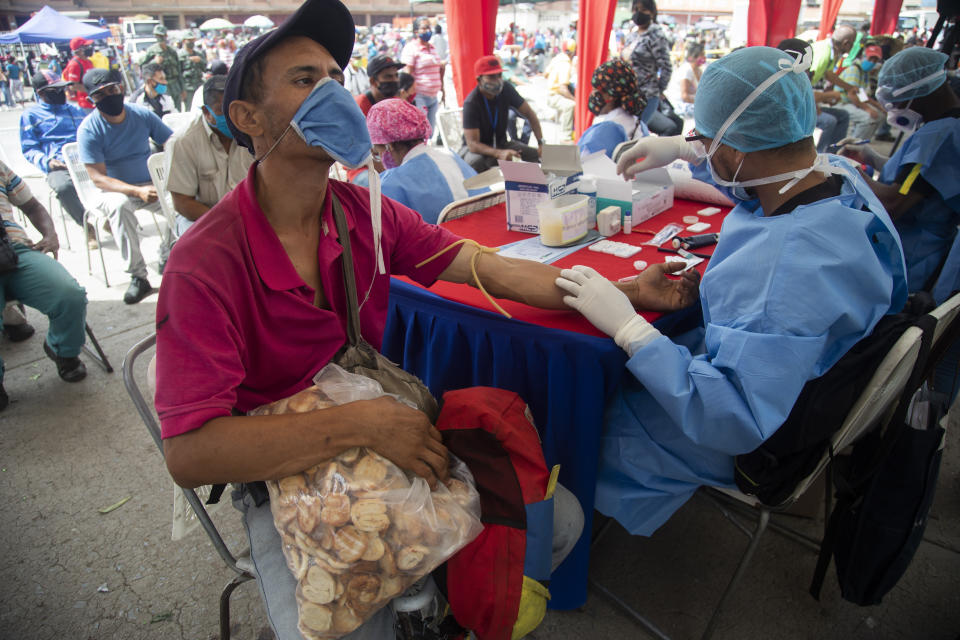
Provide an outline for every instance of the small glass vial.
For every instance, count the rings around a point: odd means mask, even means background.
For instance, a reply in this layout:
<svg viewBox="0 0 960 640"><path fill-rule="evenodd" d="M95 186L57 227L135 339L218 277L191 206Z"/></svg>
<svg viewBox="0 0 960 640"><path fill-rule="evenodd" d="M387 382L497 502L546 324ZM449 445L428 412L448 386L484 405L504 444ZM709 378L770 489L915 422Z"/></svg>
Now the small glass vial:
<svg viewBox="0 0 960 640"><path fill-rule="evenodd" d="M622 228L624 234L632 234L632 216L630 213L626 213L623 218L623 230Z"/></svg>

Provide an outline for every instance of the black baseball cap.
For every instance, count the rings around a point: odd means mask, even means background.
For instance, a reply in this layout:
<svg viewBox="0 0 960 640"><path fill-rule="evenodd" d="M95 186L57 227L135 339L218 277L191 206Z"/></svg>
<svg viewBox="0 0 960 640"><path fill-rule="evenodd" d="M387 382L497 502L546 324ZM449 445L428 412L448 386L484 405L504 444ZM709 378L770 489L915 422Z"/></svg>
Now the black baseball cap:
<svg viewBox="0 0 960 640"><path fill-rule="evenodd" d="M112 84L121 84L122 82L119 72L112 70L97 68L93 68L85 73L82 79L84 87L87 93L91 94L99 89Z"/></svg>
<svg viewBox="0 0 960 640"><path fill-rule="evenodd" d="M63 88L69 86L69 82L62 79L52 72L46 71L39 71L32 76L31 83L34 90L37 91L47 88Z"/></svg>
<svg viewBox="0 0 960 640"><path fill-rule="evenodd" d="M228 67L224 61L218 60L214 60L209 63L207 70L211 75L221 75L226 76L228 72Z"/></svg>
<svg viewBox="0 0 960 640"><path fill-rule="evenodd" d="M381 72L390 68L402 68L405 66L403 63L397 62L390 56L383 54L379 54L368 60L367 71L368 78L374 78Z"/></svg>
<svg viewBox="0 0 960 640"><path fill-rule="evenodd" d="M305 36L324 46L343 69L349 64L355 40L355 25L351 13L340 0L307 0L277 28L252 40L237 52L228 74L224 93L223 110L229 128L238 144L253 152L252 140L232 123L229 114L229 104L240 97L242 81L248 67L278 43L289 36Z"/></svg>

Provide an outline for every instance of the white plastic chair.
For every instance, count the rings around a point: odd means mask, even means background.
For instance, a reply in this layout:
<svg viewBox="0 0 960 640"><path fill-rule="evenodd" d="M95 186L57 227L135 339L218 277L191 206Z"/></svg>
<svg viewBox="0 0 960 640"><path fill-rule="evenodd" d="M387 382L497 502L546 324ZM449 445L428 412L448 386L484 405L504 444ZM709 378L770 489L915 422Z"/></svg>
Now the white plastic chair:
<svg viewBox="0 0 960 640"><path fill-rule="evenodd" d="M445 147L454 153L458 153L463 143L462 108L440 110L437 115L437 124L442 141Z"/></svg>
<svg viewBox="0 0 960 640"><path fill-rule="evenodd" d="M88 225L93 227L97 241L105 285L109 288L109 284L100 234L100 228L103 221L107 220L107 216L99 207L99 191L92 181L83 162L80 160L78 143L67 143L62 149L64 158L72 181L84 209L83 224L84 231ZM85 242L88 267L88 274L92 274L92 266L89 245Z"/></svg>
<svg viewBox="0 0 960 640"><path fill-rule="evenodd" d="M463 217L476 212L506 201L505 191L500 190L496 191L490 191L453 202L447 205L438 215L437 224Z"/></svg>
<svg viewBox="0 0 960 640"><path fill-rule="evenodd" d="M220 597L220 639L226 640L230 639L230 596L237 586L254 578L252 565L246 551L236 554L232 553L218 531L197 491L189 489L181 489L183 496L192 509L197 521L207 534L218 553L229 568L236 574L224 588ZM157 334L151 334L134 345L125 356L122 367L124 384L137 411L162 455L163 448L159 423L152 405L144 397L134 371L136 360L147 351L155 346ZM209 496L209 486L201 489Z"/></svg>
<svg viewBox="0 0 960 640"><path fill-rule="evenodd" d="M175 112L166 114L162 116L162 122L168 126L171 130L175 132L179 129L188 125L197 116L196 112L187 111L183 112Z"/></svg>
<svg viewBox="0 0 960 640"><path fill-rule="evenodd" d="M167 159L165 151L152 154L148 159L147 165L153 184L157 192L159 201L163 215L171 229L171 233L176 239L177 231L176 213L170 192L167 188L167 180L168 174Z"/></svg>
<svg viewBox="0 0 960 640"><path fill-rule="evenodd" d="M733 522L750 540L701 637L705 640L712 636L724 605L744 574L768 525L794 540L819 551L819 542L789 529L770 522L771 513L785 510L792 506L825 471L833 454L841 452L874 427L884 427L893 416L900 398L914 370L921 347L922 329L914 326L905 331L883 359L861 395L848 413L841 427L832 437L829 445L814 470L802 479L788 498L781 505L771 506L760 503L757 498L735 490L708 488L704 494L719 506L723 515ZM660 629L602 585L591 578L591 585L612 600L649 631L659 638L669 638ZM753 532L723 506L726 499L748 505L760 512L756 526ZM592 542L594 548L613 520L610 520Z"/></svg>

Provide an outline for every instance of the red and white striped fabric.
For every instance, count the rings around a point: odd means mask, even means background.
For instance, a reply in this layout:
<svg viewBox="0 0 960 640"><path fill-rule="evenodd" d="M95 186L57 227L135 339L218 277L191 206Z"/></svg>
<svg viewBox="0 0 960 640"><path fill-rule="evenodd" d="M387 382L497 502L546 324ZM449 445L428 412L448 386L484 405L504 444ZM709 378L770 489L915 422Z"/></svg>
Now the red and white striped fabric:
<svg viewBox="0 0 960 640"><path fill-rule="evenodd" d="M431 44L416 39L404 46L401 54L400 61L412 69L418 95L433 97L440 92L442 81L440 74L440 70L442 63L435 47Z"/></svg>

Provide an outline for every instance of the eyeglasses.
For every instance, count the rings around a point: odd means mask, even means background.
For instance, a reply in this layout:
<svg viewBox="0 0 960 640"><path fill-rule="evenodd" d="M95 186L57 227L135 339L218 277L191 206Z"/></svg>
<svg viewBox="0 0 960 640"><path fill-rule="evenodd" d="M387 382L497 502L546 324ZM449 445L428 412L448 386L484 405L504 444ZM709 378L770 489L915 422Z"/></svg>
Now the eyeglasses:
<svg viewBox="0 0 960 640"><path fill-rule="evenodd" d="M684 135L684 140L688 142L692 142L705 139L707 137L698 133L695 129L691 129L688 133Z"/></svg>

